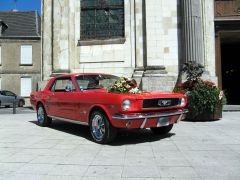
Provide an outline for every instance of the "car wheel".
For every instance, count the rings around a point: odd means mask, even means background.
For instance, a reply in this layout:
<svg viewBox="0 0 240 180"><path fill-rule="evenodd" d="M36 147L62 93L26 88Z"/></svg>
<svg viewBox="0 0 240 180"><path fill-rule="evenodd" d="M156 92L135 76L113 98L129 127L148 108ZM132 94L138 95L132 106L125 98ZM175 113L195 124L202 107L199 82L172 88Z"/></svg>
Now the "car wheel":
<svg viewBox="0 0 240 180"><path fill-rule="evenodd" d="M151 131L155 134L159 135L163 135L169 133L173 127L173 124L171 124L167 126L157 127L151 128Z"/></svg>
<svg viewBox="0 0 240 180"><path fill-rule="evenodd" d="M37 108L37 119L38 125L45 127L45 126L49 126L51 124L52 120L52 119L48 117L44 108L42 104L39 104Z"/></svg>
<svg viewBox="0 0 240 180"><path fill-rule="evenodd" d="M117 133L117 129L111 125L108 118L104 112L98 110L93 112L90 117L90 129L91 135L94 141L101 144L105 144L110 142L116 137Z"/></svg>
<svg viewBox="0 0 240 180"><path fill-rule="evenodd" d="M23 107L24 103L23 100L19 100L18 106L21 107Z"/></svg>

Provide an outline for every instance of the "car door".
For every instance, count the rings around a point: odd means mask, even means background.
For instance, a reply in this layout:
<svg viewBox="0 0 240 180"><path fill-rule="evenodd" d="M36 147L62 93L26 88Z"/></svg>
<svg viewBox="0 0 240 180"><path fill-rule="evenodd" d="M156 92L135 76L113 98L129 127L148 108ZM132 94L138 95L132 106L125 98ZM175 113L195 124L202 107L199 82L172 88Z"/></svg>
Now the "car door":
<svg viewBox="0 0 240 180"><path fill-rule="evenodd" d="M76 116L76 104L77 100L76 95L76 88L70 76L66 76L66 77L57 78L53 84L53 86L51 88L51 93L52 93L49 98L47 104L48 102L49 110L49 114L56 117L64 118L72 120L75 120Z"/></svg>
<svg viewBox="0 0 240 180"><path fill-rule="evenodd" d="M0 104L4 106L5 104L6 106L7 100L7 99L5 91L1 91L0 94Z"/></svg>
<svg viewBox="0 0 240 180"><path fill-rule="evenodd" d="M16 95L13 93L9 91L2 91L2 105L12 105L15 99Z"/></svg>

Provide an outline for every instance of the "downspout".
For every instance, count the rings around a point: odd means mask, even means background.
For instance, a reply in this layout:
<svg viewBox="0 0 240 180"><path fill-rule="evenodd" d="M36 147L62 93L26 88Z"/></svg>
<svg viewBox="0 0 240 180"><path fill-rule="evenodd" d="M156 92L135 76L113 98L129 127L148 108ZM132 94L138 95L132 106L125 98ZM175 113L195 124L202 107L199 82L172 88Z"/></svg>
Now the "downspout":
<svg viewBox="0 0 240 180"><path fill-rule="evenodd" d="M136 49L137 46L136 37L137 39L136 34L136 0L134 0L134 41L135 45L134 43L135 51L135 69L137 66L137 47Z"/></svg>
<svg viewBox="0 0 240 180"><path fill-rule="evenodd" d="M145 0L143 0L142 3L142 15L143 31L143 65L145 69L147 66L147 36L146 21L146 4Z"/></svg>
<svg viewBox="0 0 240 180"><path fill-rule="evenodd" d="M52 74L54 69L54 59L53 61L54 55L54 43L53 45L54 41L54 31L53 27L54 29L54 23L53 25L54 21L54 0L52 0L52 2L51 7L52 5L51 10L51 52L52 50L51 57L52 70L51 74Z"/></svg>
<svg viewBox="0 0 240 180"><path fill-rule="evenodd" d="M43 72L44 67L43 56L43 49L44 37L43 39L44 35L44 30L43 32L44 26L44 17L43 19L44 15L44 0L42 0L42 5L41 9L42 13L41 18L41 33L40 31L41 35L41 81L45 80L44 79Z"/></svg>

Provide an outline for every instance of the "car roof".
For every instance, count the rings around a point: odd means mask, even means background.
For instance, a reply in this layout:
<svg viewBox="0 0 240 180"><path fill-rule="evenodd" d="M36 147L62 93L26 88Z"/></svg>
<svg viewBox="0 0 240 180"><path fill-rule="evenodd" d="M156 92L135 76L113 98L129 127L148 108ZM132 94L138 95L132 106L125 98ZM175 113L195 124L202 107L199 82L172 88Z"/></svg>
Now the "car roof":
<svg viewBox="0 0 240 180"><path fill-rule="evenodd" d="M67 74L63 74L53 77L55 78L59 78L67 76L71 76L86 75L111 75L113 74L101 73L65 73Z"/></svg>

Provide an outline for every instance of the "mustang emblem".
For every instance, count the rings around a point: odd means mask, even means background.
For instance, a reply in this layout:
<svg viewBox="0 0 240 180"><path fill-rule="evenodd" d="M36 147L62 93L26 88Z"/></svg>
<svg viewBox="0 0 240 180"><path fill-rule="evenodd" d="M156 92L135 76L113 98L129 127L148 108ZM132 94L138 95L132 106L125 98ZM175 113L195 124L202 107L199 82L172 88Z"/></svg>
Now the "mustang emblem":
<svg viewBox="0 0 240 180"><path fill-rule="evenodd" d="M165 100L158 100L158 105L161 106L167 106L171 105L171 100L163 99Z"/></svg>

